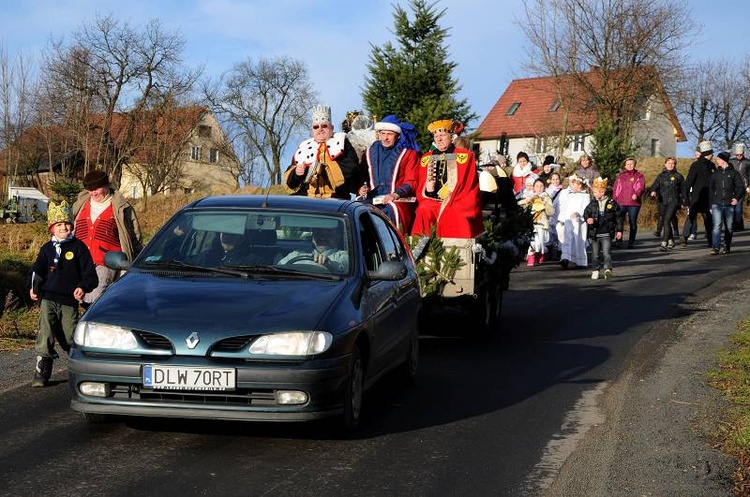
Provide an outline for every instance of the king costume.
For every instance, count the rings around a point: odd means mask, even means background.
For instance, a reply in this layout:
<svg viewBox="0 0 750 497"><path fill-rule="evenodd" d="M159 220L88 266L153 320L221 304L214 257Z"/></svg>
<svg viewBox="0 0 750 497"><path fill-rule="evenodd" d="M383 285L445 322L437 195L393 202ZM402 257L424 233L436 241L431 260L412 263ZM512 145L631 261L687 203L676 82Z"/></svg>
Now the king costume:
<svg viewBox="0 0 750 497"><path fill-rule="evenodd" d="M417 195L418 202L415 220L412 230L412 235L430 236L432 227L436 225L436 235L440 237L453 238L474 238L483 232L481 198L475 156L470 150L456 147L452 142L445 151L433 150L424 153L420 162ZM440 131L453 132L457 123L451 120L442 120L431 123L427 128L434 134ZM431 192L426 191L426 183L431 177L436 180L435 190Z"/></svg>
<svg viewBox="0 0 750 497"><path fill-rule="evenodd" d="M418 147L409 133L411 125L407 123L400 123L395 115L388 115L381 121L375 124L375 131L392 131L399 134L399 139L392 147L387 147L380 141L376 141L368 148L363 156L362 163L363 173L369 183L368 199L381 209L393 222L396 227L404 234L408 234L411 230L415 215L419 162ZM384 204L381 200L386 194L396 194L398 199Z"/></svg>

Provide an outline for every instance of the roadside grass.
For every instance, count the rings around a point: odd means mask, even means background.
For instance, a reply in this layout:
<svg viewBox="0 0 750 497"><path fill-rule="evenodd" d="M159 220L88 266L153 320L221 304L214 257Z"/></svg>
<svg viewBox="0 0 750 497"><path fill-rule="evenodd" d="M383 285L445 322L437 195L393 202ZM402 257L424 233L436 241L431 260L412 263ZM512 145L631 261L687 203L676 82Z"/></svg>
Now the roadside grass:
<svg viewBox="0 0 750 497"><path fill-rule="evenodd" d="M720 352L718 369L711 371L709 377L711 385L722 393L729 401L732 407L724 413L717 435L720 440L719 444L723 451L736 458L739 464L733 475L734 491L737 495L750 495L750 316L738 324L738 332L730 337L731 348Z"/></svg>

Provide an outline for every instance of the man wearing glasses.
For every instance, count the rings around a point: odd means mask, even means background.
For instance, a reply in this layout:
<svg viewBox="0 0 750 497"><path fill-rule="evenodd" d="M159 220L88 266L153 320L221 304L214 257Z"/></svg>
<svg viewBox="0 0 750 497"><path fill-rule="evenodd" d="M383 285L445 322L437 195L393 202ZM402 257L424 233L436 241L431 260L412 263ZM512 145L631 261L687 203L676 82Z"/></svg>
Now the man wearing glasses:
<svg viewBox="0 0 750 497"><path fill-rule="evenodd" d="M312 113L311 138L302 142L294 154L292 164L285 173L285 184L291 194L304 195L321 198L332 198L350 199L350 194L355 193L359 186L358 156L355 150L343 132L334 133L334 128L331 119L331 108L324 106L313 106Z"/></svg>

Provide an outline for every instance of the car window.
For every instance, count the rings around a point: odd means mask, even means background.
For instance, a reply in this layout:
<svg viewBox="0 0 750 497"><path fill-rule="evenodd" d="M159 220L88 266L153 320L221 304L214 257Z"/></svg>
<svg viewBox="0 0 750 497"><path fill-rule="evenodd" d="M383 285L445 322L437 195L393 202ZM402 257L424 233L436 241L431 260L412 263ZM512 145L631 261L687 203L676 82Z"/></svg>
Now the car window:
<svg viewBox="0 0 750 497"><path fill-rule="evenodd" d="M347 219L341 216L250 210L187 210L164 226L147 246L138 261L157 265L159 261L177 261L208 267L272 266L283 265L288 269L301 272L343 274L350 273L351 246Z"/></svg>
<svg viewBox="0 0 750 497"><path fill-rule="evenodd" d="M397 236L391 226L384 220L378 216L371 214L370 215L374 227L377 234L382 260L401 260L403 256L403 252L400 247L400 245L397 241Z"/></svg>

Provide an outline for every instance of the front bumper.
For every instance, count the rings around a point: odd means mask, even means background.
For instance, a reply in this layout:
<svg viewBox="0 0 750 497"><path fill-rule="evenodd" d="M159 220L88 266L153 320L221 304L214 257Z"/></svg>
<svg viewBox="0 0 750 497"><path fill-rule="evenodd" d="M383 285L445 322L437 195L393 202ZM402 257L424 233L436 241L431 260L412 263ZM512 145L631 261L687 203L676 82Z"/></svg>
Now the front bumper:
<svg viewBox="0 0 750 497"><path fill-rule="evenodd" d="M89 356L74 348L69 359L69 382L73 396L70 404L74 410L85 413L148 417L165 417L257 421L308 421L337 415L343 412L343 396L349 372L350 356L341 356L334 358L282 363L269 362L217 363L198 357L171 358L166 364L201 367L211 366L236 368L237 381L235 391L204 391L158 390L142 387L142 365L154 362L141 358ZM307 392L308 402L300 405L284 405L277 403L276 390L293 390ZM106 397L85 396L79 389L82 382L107 383L110 395Z"/></svg>

